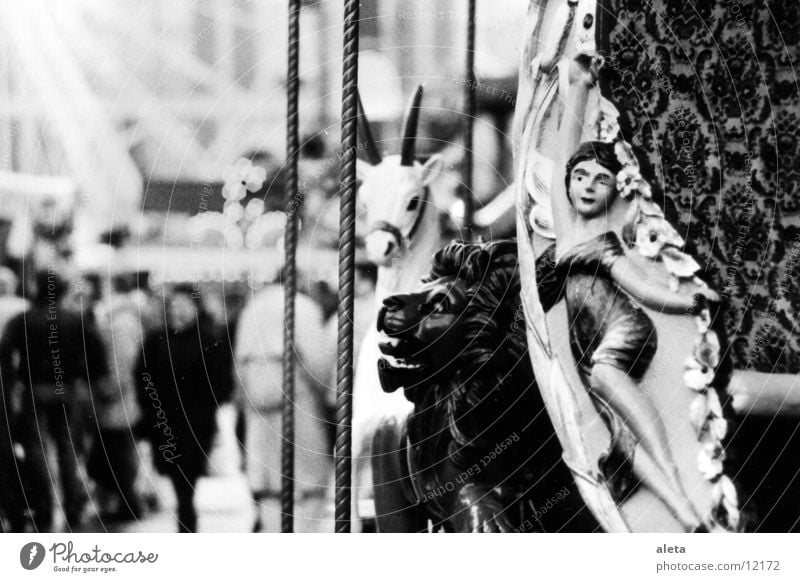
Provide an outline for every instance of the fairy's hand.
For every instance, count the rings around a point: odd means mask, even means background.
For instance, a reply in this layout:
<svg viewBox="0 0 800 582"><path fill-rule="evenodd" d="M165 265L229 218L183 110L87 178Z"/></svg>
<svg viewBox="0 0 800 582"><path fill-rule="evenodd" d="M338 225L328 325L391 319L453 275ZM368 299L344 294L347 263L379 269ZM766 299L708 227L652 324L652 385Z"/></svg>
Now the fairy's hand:
<svg viewBox="0 0 800 582"><path fill-rule="evenodd" d="M570 61L569 72L569 79L570 85L577 85L587 87L594 86L597 82L601 70L604 64L603 58L597 55L593 56L584 54L580 54Z"/></svg>
<svg viewBox="0 0 800 582"><path fill-rule="evenodd" d="M707 286L703 286L700 290L698 290L697 294L702 296L709 301L715 303L720 303L720 295L716 292Z"/></svg>
<svg viewBox="0 0 800 582"><path fill-rule="evenodd" d="M693 295L693 305L690 311L692 313L699 313L711 303L720 303L720 295L705 285L703 285L698 289L697 289Z"/></svg>

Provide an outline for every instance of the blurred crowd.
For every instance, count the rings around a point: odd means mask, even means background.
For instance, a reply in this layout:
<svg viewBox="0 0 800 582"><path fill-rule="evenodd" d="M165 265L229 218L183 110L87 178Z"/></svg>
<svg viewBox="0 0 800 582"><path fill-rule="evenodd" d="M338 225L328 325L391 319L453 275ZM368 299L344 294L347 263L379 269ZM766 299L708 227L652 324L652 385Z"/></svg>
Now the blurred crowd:
<svg viewBox="0 0 800 582"><path fill-rule="evenodd" d="M4 531L86 531L95 527L86 517L93 511L102 523L135 521L164 508L152 485L155 475L174 490L177 531L192 532L199 529L195 496L199 479L215 470L209 463L219 442L220 407L234 410L237 470L244 470L254 508L253 531L279 531L283 319L283 289L278 281L235 301L197 285L179 284L155 291L139 274L118 275L107 280L94 276L67 276L52 269L40 271L24 285L8 267L0 270L0 379L2 386L0 441L0 528ZM335 315L331 323L331 291L324 285L308 286L314 296L298 294L295 349L297 357L295 490L298 531L329 531L332 472L333 401L332 378L335 371ZM368 279L363 294L372 291Z"/></svg>
<svg viewBox="0 0 800 582"><path fill-rule="evenodd" d="M176 516L178 531L198 531L197 492L201 478L221 472L214 459L222 458L246 479L255 532L280 530L284 306L282 280L265 267L256 282L241 272L231 295L222 275L215 272L185 283L194 263L180 264L183 251L268 249L278 257L284 222L284 165L264 151L247 152L243 168L261 171L258 188L249 189L239 182L217 184L223 195L206 196L207 184L188 184L184 207L173 200L173 182L168 196L155 192L145 200L170 203L169 208L152 208L142 214L142 228L135 232L122 228L99 236L97 268L87 268L79 259L74 235L77 212L73 199L45 196L37 203L27 200L0 242L0 332L0 379L2 391L0 424L0 531L89 531L114 523L134 522L166 509ZM295 531L332 531L334 413L338 292L316 264L302 274L296 301L295 488ZM321 131L303 141L298 202L302 202L301 222L310 250L338 248L338 157L326 150ZM354 345L357 350L375 314L375 267L360 257L356 272ZM132 240L158 254L167 283L149 281L147 272L127 272L131 262L115 260ZM418 149L425 157L445 143L454 144L453 124L427 114ZM450 145L443 154L449 180L455 185L461 162L460 146ZM458 232L458 212L449 206L455 198L437 209L447 230ZM232 247L226 235L241 231L243 243ZM488 235L502 236L494 213ZM159 494L159 487L173 490L175 503ZM358 212L359 231L365 231L363 203ZM384 122L382 132L393 135L394 125ZM237 188L235 199L224 196L228 187ZM501 184L479 189L497 193Z"/></svg>

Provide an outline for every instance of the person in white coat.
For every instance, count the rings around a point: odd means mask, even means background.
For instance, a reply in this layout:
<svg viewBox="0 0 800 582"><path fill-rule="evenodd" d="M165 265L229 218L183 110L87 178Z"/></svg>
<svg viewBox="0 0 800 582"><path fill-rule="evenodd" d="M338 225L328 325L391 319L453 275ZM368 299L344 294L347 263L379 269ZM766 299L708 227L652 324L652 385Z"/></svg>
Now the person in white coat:
<svg viewBox="0 0 800 582"><path fill-rule="evenodd" d="M236 401L245 414L245 457L246 473L257 511L255 531L280 531L281 450L282 440L281 414L284 313L283 288L274 283L256 293L242 311L237 329L235 352ZM322 409L327 390L331 390L331 378L335 349L327 345L321 308L306 295L298 294L296 298L295 343L296 364L295 405L295 532L332 531L329 503L329 492L333 462L328 432L329 428Z"/></svg>
<svg viewBox="0 0 800 582"><path fill-rule="evenodd" d="M101 508L105 518L126 520L138 518L142 512L142 505L135 487L139 470L135 437L135 429L141 418L141 411L137 401L134 371L143 340L143 330L138 316L139 308L135 292L111 292L95 309L96 324L104 346L110 372L102 379L92 385L92 396L97 424L97 433L89 459L88 470L96 482L105 502Z"/></svg>

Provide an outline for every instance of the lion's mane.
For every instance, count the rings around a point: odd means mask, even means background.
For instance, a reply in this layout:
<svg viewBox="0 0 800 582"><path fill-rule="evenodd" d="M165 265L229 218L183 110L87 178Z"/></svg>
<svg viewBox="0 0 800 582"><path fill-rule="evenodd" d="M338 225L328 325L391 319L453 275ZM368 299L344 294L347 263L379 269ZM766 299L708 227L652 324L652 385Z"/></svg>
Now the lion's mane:
<svg viewBox="0 0 800 582"><path fill-rule="evenodd" d="M452 439L450 452L457 465L467 467L509 437L522 439L522 447L515 447L518 453L524 454L526 440L538 440L537 446L542 447L541 436L548 434L556 447L551 425L536 385L527 349L524 316L521 303L516 241L499 241L483 244L451 243L435 255L431 271L423 281L430 281L446 276L464 280L468 287L468 304L463 313L467 343L454 367L456 371L445 385L437 387L436 403L447 414ZM519 468L519 456L509 454L504 461Z"/></svg>

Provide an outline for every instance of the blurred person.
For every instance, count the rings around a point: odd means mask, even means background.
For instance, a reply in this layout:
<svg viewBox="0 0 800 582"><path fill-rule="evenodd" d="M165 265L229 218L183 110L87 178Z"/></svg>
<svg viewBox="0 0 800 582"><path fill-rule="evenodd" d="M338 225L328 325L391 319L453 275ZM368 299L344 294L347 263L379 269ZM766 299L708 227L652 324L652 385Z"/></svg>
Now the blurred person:
<svg viewBox="0 0 800 582"><path fill-rule="evenodd" d="M240 316L236 337L235 354L238 389L235 398L245 414L245 438L244 442L246 474L256 510L255 531L280 531L280 499L281 483L283 344L284 316L283 287L278 284L270 284L255 294L245 306ZM299 532L324 531L331 528L327 494L332 472L332 457L323 406L336 356L333 347L327 344L321 308L306 295L298 294L296 298L295 345L296 362L295 405L295 529Z"/></svg>
<svg viewBox="0 0 800 582"><path fill-rule="evenodd" d="M2 393L0 397L0 419L2 423L0 430L0 532L25 532L27 521L25 513L22 474L24 470L23 460L18 456L18 432L16 428L21 420L19 414L14 405L14 392L8 389L4 380Z"/></svg>
<svg viewBox="0 0 800 582"><path fill-rule="evenodd" d="M48 466L49 449L55 449L61 483L62 508L66 530L73 530L81 525L84 507L88 497L82 474L81 435L74 428L79 423L75 395L106 373L105 358L99 336L91 323L82 321L79 314L62 306L68 290L65 280L51 271L36 274L36 297L31 308L10 320L0 343L0 366L4 386L11 386L17 380L23 384L20 415L25 421L17 424L16 429L25 454L25 473L22 477L26 499L36 531L53 531L53 467Z"/></svg>
<svg viewBox="0 0 800 582"><path fill-rule="evenodd" d="M135 293L123 280L114 279L108 287L108 294L95 306L95 316L109 367L109 375L92 385L92 394L96 418L96 434L87 467L89 474L97 483L101 515L106 519L135 520L142 514L142 503L135 487L139 469L134 432L142 416L137 399L134 374L138 356L143 342L143 331L138 316L138 302Z"/></svg>
<svg viewBox="0 0 800 582"><path fill-rule="evenodd" d="M3 383L0 398L0 469L0 531L23 532L26 525L23 497L24 493L20 476L23 469L23 459L17 454L19 449L14 428L19 421L19 400L20 394L17 381L12 380L10 384ZM12 270L6 267L0 267L0 338L9 321L27 309L29 305L28 301L15 295L19 281Z"/></svg>
<svg viewBox="0 0 800 582"><path fill-rule="evenodd" d="M19 286L19 279L15 273L9 268L4 266L0 266L0 334L11 319L26 309L30 303L27 300L17 294Z"/></svg>
<svg viewBox="0 0 800 582"><path fill-rule="evenodd" d="M59 303L62 311L67 311L79 317L82 325L93 330L97 331L97 323L95 313L95 308L101 296L101 281L97 273L71 272L65 276L65 292ZM79 452L83 457L87 457L92 448L95 435L95 408L93 404L92 383L77 383L72 396L74 413L72 429L74 435L79 435L75 442ZM93 348L97 353L102 353L105 359L105 349L101 337L99 343ZM98 377L98 381L102 381L106 376ZM92 336L100 338L96 333Z"/></svg>
<svg viewBox="0 0 800 582"><path fill-rule="evenodd" d="M224 365L225 371L221 378L228 383L221 386L218 393L222 404L217 414L217 432L209 462L209 476L231 476L243 473L244 452L241 447L244 437L244 412L231 398L235 388L233 364L234 344L239 315L243 306L244 295L233 288L224 286L217 292L209 293L204 296L204 305L212 316L214 328L218 336L223 341Z"/></svg>
<svg viewBox="0 0 800 582"><path fill-rule="evenodd" d="M221 293L205 293L202 305L208 319L208 323L218 341L223 342L218 352L219 362L222 369L219 376L220 385L215 388L221 403L228 403L234 390L233 375L233 346L238 316L241 310L241 299L232 294L225 295L224 288Z"/></svg>
<svg viewBox="0 0 800 582"><path fill-rule="evenodd" d="M55 196L51 194L40 196L32 196L26 211L18 213L12 221L6 244L7 263L14 268L26 287L34 286L36 273L40 270L45 270L52 265L60 265L69 260L74 252L74 216L77 200L73 195L63 196Z"/></svg>
<svg viewBox="0 0 800 582"><path fill-rule="evenodd" d="M163 329L165 325L162 320L164 316L164 309L163 302L156 297L150 282L150 273L146 271L135 271L124 274L115 275L115 286L123 292L133 305L142 338L146 338L152 333ZM139 426L135 427L134 433L137 457L139 461L135 489L138 493L144 507L147 511L156 512L162 507L161 499L158 489L152 478L155 473L154 455L150 448L147 432L139 429L144 428L140 420ZM138 395L141 389L135 377L135 391L138 401ZM142 349L141 343L138 350Z"/></svg>
<svg viewBox="0 0 800 582"><path fill-rule="evenodd" d="M161 328L163 324L161 320L163 310L163 306L160 301L156 297L150 283L150 273L147 271L140 271L124 276L118 276L121 285L124 285L130 298L135 302L137 309L137 315L145 337L151 332Z"/></svg>
<svg viewBox="0 0 800 582"><path fill-rule="evenodd" d="M225 343L214 329L204 308L198 291L187 285L179 285L168 295L166 303L166 329L149 333L145 341L142 356L137 365L136 376L137 396L142 412L142 426L150 441L156 469L170 479L177 497L178 530L182 533L196 532L198 520L194 500L197 481L206 472L209 453L216 430L216 413L230 383L225 376L229 369L226 363Z"/></svg>

